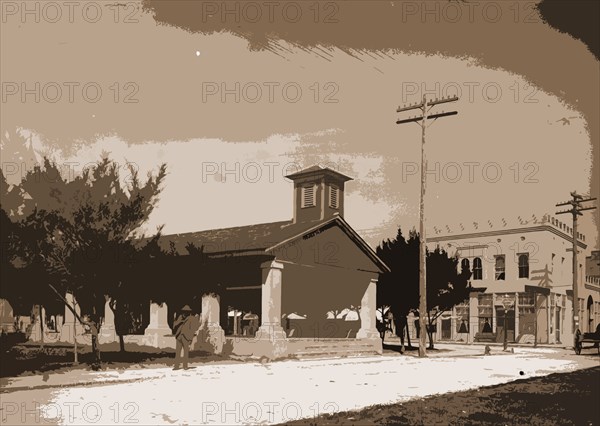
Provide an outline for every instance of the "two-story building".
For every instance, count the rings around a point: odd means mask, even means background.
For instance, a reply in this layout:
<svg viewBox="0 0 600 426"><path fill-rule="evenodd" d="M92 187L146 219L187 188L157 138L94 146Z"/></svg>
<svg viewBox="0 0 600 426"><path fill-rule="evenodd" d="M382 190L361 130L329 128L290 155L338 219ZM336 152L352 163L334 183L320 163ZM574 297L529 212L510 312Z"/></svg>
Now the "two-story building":
<svg viewBox="0 0 600 426"><path fill-rule="evenodd" d="M519 217L515 220L502 218L491 220L434 226L429 229L427 244L430 251L439 246L460 259L459 267L469 269L471 273L471 284L474 289L468 300L441 316L437 324L436 340L457 340L471 342L485 338L501 342L504 338L505 323L508 341L532 344L535 338L538 343L570 343L573 337L573 319L572 228L568 224L548 215L539 218L534 215L528 218ZM586 277L585 263L587 247L584 234L578 233L578 294L580 310L580 329L585 332L594 330L600 319L600 283L598 278Z"/></svg>

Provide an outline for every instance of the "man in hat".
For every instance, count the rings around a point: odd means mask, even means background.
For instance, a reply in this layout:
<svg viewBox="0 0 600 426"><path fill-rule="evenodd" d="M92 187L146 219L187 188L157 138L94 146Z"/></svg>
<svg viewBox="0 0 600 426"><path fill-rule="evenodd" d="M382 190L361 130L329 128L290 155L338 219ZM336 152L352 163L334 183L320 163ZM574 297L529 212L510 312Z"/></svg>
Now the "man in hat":
<svg viewBox="0 0 600 426"><path fill-rule="evenodd" d="M181 309L180 314L174 322L173 327L173 331L176 338L176 353L174 370L178 370L182 359L183 359L183 368L187 370L188 366L189 349L196 331L194 325L195 323L194 318L190 315L192 310L187 304ZM183 357L180 355L183 350Z"/></svg>

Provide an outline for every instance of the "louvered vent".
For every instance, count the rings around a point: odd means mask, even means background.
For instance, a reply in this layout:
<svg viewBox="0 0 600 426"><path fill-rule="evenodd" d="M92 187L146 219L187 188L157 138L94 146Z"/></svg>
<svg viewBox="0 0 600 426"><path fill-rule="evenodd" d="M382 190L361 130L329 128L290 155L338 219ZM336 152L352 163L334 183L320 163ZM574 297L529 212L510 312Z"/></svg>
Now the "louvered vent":
<svg viewBox="0 0 600 426"><path fill-rule="evenodd" d="M310 185L312 186L306 186L302 187L302 206L303 208L316 206L315 205L315 189L314 185Z"/></svg>
<svg viewBox="0 0 600 426"><path fill-rule="evenodd" d="M339 188L335 185L331 185L330 188L330 195L329 204L331 208L338 209L339 207Z"/></svg>

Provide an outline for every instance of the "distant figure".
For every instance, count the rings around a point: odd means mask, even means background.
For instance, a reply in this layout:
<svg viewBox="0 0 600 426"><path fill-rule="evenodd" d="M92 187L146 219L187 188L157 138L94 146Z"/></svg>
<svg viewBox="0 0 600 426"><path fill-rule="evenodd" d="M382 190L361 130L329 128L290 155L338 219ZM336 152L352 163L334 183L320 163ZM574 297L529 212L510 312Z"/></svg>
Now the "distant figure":
<svg viewBox="0 0 600 426"><path fill-rule="evenodd" d="M97 371L101 365L101 353L100 353L98 337L99 333L99 323L98 319L93 317L89 315L85 315L83 319L83 323L84 327L88 330L91 336L92 344L92 354L93 352L92 369Z"/></svg>
<svg viewBox="0 0 600 426"><path fill-rule="evenodd" d="M190 315L192 310L187 304L181 309L181 313L174 322L173 329L176 340L176 353L174 370L178 370L181 362L183 359L183 368L188 369L189 348L194 337L196 329L194 329L195 321ZM183 356L180 355L183 350Z"/></svg>
<svg viewBox="0 0 600 426"><path fill-rule="evenodd" d="M485 319L482 332L485 333L492 333L492 329L490 324L489 323L487 319Z"/></svg>

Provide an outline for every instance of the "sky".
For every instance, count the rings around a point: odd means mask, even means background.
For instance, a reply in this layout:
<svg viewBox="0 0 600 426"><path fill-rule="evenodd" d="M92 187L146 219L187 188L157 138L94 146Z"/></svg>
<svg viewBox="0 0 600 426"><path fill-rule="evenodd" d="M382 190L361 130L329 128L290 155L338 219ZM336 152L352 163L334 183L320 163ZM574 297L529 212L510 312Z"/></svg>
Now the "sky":
<svg viewBox="0 0 600 426"><path fill-rule="evenodd" d="M119 164L133 163L145 175L166 162L168 174L159 203L145 227L149 232L162 224L166 234L291 219L292 215L292 184L284 175L315 164L329 166L353 178L347 185L345 218L372 245L395 235L398 226L405 230L418 225L420 147L420 127L413 123L399 125L396 107L420 101L424 93L431 98L459 95L459 102L437 106L435 111L458 110L458 115L437 120L427 129L428 180L426 198L426 216L428 225L554 213L556 203L567 200L570 191L590 193L598 125L587 101L576 99L525 72L515 72L509 64L527 54L514 44L503 47L515 56L504 65L489 66L483 58L493 55L498 42L490 43L489 52L474 50L472 56L410 48L413 40L403 40L400 48L356 49L324 42L308 48L301 43L283 39L266 49L259 49L236 31L192 32L166 24L150 13L136 12L130 24L121 13L117 19L105 3L99 21L92 24L76 13L70 23L65 10L58 22L49 22L50 10L38 22L3 9L1 36L2 112L1 131L18 129L31 137L39 155L48 155L60 163L77 163L75 170L107 153ZM589 78L589 91L597 93L598 62L583 43L540 23L510 28L513 32L528 31L552 44L556 62L563 50L577 59L582 80ZM582 220L588 243L597 247L597 228L588 214ZM2 150L2 166L14 161L10 152ZM434 27L442 36L453 37L443 25ZM528 53L543 56L542 50Z"/></svg>

